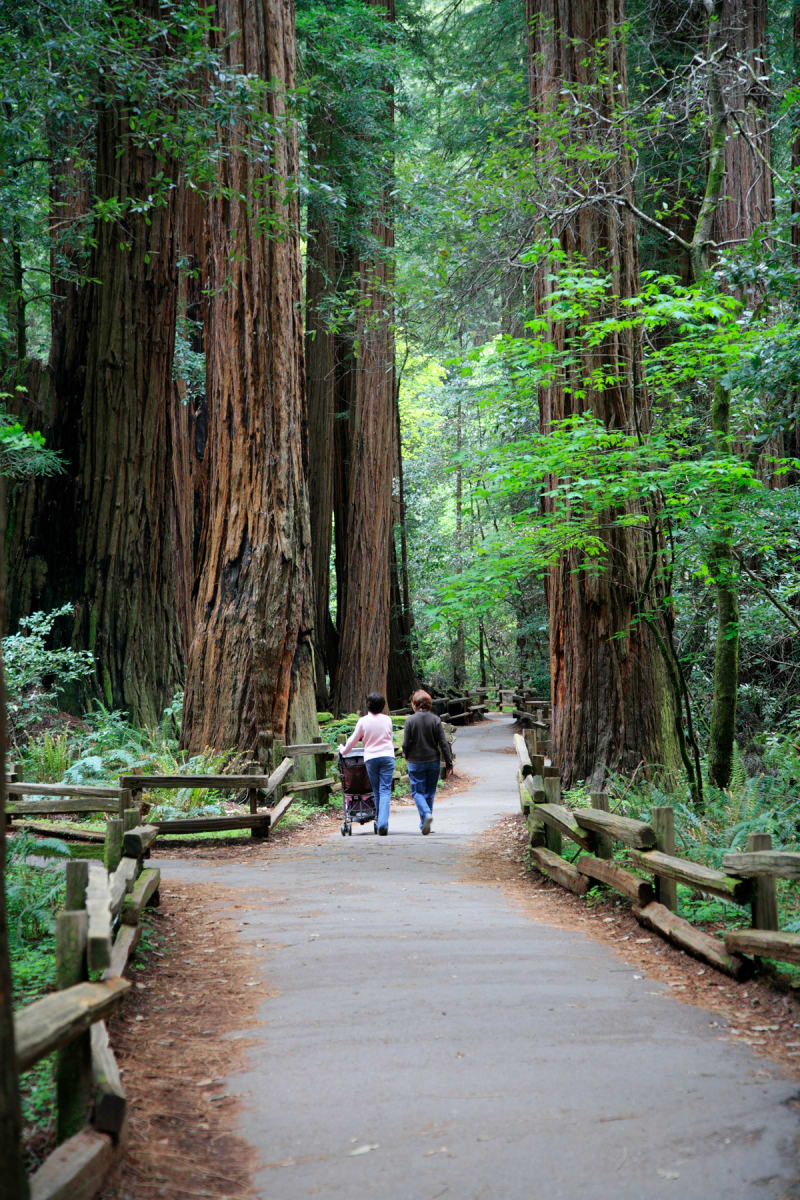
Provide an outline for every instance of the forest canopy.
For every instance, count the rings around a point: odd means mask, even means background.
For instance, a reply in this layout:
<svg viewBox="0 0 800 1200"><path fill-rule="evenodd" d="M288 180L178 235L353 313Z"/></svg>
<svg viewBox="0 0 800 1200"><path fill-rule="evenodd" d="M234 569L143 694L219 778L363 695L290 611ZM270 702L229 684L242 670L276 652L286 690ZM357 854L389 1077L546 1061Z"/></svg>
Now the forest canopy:
<svg viewBox="0 0 800 1200"><path fill-rule="evenodd" d="M717 0L550 3L545 0L265 0L252 11L229 0L203 6L158 0L8 0L0 6L3 113L0 147L0 361L7 488L7 634L17 636L34 614L52 614L49 646L91 656L91 674L63 681L56 706L78 715L98 705L149 726L182 706L182 746L256 752L263 739L314 736L318 713L359 711L369 690L383 690L398 709L419 682L441 692L511 684L553 700L553 753L566 783L645 769L702 802L703 788L762 767L772 738L796 740L800 568L798 564L798 179L798 5ZM36 474L25 468L33 445L41 454Z"/></svg>

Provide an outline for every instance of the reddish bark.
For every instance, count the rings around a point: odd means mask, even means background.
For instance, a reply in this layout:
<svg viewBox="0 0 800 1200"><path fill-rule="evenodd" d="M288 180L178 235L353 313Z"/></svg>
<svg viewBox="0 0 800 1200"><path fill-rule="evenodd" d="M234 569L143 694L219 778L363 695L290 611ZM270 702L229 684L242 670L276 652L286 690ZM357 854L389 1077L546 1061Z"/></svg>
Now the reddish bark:
<svg viewBox="0 0 800 1200"><path fill-rule="evenodd" d="M349 391L349 416L344 457L338 476L342 491L337 500L337 624L339 636L339 655L333 697L334 710L345 712L361 708L369 691L386 693L390 644L390 545L392 534L392 478L394 458L394 357L393 262L394 235L391 223L389 193L392 164L388 157L379 213L370 221L370 231L378 250L373 259L362 257L356 265L359 293ZM368 0L370 6L383 10L389 22L395 21L394 0ZM387 137L394 110L391 89L387 88Z"/></svg>
<svg viewBox="0 0 800 1200"><path fill-rule="evenodd" d="M298 167L294 127L288 122L274 138L268 167L233 144L240 131L220 128L219 137L226 151L207 218L209 291L206 335L210 504L186 682L183 743L194 749L207 745L256 749L260 729L271 728L276 737L306 739L315 727L311 647L312 619L309 512L304 457L306 435L302 397L302 334L299 322L300 276L297 198L291 186ZM242 0L217 0L215 25L229 62L274 84L262 100L271 118L281 121L285 115L285 94L295 83L294 11L290 0L268 0L256 6ZM270 222L279 222L280 236L267 236Z"/></svg>
<svg viewBox="0 0 800 1200"><path fill-rule="evenodd" d="M589 566L573 553L564 555L550 573L547 590L550 621L550 657L553 710L552 753L566 785L583 778L600 787L609 771L631 771L642 761L673 766L677 760L674 701L668 687L665 667L649 625L636 621L651 548L641 531L613 527L604 536L608 553L602 570ZM620 129L616 119L626 100L624 48L618 35L625 19L622 0L528 0L531 98L535 111L547 114L563 102L565 87L574 86L581 99L591 99L589 111L571 118L572 143L588 142L601 129ZM552 386L541 390L541 427L545 432L553 421L589 409L608 427L634 431L648 426L648 407L639 366L641 359L637 336L631 331L616 334L569 369L575 382L597 366L617 383L576 396L569 386ZM554 229L568 253L613 276L615 296L607 303L609 317L621 301L638 291L637 235L630 217L611 202L594 199L573 215L562 217ZM572 181L594 197L604 188L613 195L630 191L630 166L621 134L605 163L579 167L587 176ZM551 157L560 169L556 148L549 142L545 120L534 150L541 161ZM549 268L538 272L536 303L540 310L546 306ZM561 324L551 330L558 350L568 349L568 335ZM659 602L656 570L650 595L651 609ZM595 55L600 55L601 83L597 83ZM608 124L597 121L598 111Z"/></svg>

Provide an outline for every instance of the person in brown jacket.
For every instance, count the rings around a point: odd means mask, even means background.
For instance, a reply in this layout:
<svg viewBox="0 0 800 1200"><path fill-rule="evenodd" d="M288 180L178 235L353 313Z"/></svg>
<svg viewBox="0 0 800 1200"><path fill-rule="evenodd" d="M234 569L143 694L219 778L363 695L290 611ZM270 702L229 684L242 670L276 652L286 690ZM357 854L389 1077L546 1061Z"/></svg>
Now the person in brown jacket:
<svg viewBox="0 0 800 1200"><path fill-rule="evenodd" d="M443 756L446 766L446 777L452 773L453 765L451 749L439 717L432 712L432 697L423 690L417 690L411 698L413 713L406 719L403 738L403 753L407 761L411 793L419 812L421 832L426 836L431 831L433 803L440 774L440 763Z"/></svg>

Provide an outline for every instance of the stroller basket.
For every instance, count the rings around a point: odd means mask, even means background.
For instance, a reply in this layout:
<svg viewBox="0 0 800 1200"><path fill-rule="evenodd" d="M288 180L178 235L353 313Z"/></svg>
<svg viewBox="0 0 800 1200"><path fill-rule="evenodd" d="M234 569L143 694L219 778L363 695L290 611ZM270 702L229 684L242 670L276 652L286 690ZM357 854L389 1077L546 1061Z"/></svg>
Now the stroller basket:
<svg viewBox="0 0 800 1200"><path fill-rule="evenodd" d="M371 785L364 763L363 750L355 750L338 758L338 768L342 783L343 799L343 822L341 828L342 835L352 835L352 825L355 821L362 825L372 820L377 833L377 813Z"/></svg>

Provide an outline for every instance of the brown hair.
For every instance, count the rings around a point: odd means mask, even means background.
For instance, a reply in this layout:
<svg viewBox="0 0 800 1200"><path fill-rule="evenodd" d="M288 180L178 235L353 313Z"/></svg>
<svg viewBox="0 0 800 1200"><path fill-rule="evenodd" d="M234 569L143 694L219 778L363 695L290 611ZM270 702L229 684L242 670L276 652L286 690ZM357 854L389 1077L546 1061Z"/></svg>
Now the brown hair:
<svg viewBox="0 0 800 1200"><path fill-rule="evenodd" d="M413 708L417 710L430 710L432 706L432 698L430 694L423 690L417 690L411 697L411 703Z"/></svg>

